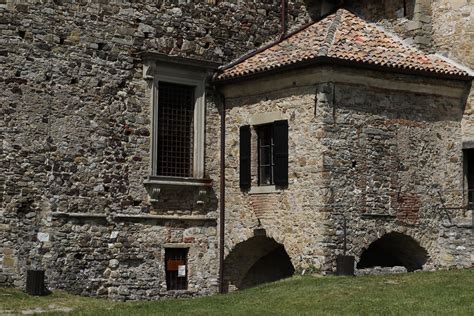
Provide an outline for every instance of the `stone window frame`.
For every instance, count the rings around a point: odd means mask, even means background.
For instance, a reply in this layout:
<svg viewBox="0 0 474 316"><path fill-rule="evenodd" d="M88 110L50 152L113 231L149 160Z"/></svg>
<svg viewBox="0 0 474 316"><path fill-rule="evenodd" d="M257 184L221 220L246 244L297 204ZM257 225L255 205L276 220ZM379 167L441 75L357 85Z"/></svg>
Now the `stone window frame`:
<svg viewBox="0 0 474 316"><path fill-rule="evenodd" d="M143 77L148 83L150 94L151 126L150 155L149 175L145 179L144 184L148 192L150 198L150 202L158 202L161 189L166 186L197 188L197 204L205 203L208 189L212 186L212 180L205 178L205 132L206 124L205 120L206 112L206 81L210 76L221 64L206 61L180 57L163 55L159 53L148 52L142 54L143 62ZM194 122L193 126L194 130L193 135L193 156L192 177L178 177L162 176L157 174L157 164L158 108L158 89L160 81L171 83L191 86L195 87Z"/></svg>
<svg viewBox="0 0 474 316"><path fill-rule="evenodd" d="M194 99L193 140L193 155L192 178L200 179L204 177L204 158L205 136L205 113L206 109L205 96L205 82L206 76L197 72L182 69L167 65L159 65L158 70L153 80L152 95L152 120L151 157L151 176L160 176L157 172L157 156L158 147L157 143L158 133L158 109L159 105L158 98L159 82L165 82L175 84L185 85L194 87Z"/></svg>
<svg viewBox="0 0 474 316"><path fill-rule="evenodd" d="M249 124L251 128L252 157L258 157L258 148L257 144L258 138L256 131L258 127L263 125L272 124L276 121L287 119L283 115L280 111L274 111L270 112L262 112L251 115L249 120ZM280 193L284 190L275 185L259 185L255 176L256 174L258 179L258 165L257 158L252 158L251 167L252 180L250 189L248 194L259 194Z"/></svg>

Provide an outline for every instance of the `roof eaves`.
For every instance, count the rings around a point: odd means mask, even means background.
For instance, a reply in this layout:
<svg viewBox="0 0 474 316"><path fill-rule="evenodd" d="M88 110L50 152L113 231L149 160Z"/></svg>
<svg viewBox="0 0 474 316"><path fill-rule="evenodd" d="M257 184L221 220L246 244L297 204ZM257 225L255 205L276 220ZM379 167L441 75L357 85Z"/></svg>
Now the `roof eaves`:
<svg viewBox="0 0 474 316"><path fill-rule="evenodd" d="M344 60L336 58L324 56L318 56L314 58L284 65L282 67L269 69L257 72L251 72L243 75L239 75L221 79L214 79L214 83L219 85L238 82L241 81L258 78L266 75L279 73L308 66L323 65L332 65L345 66L363 69L388 72L393 73L409 75L415 75L432 78L453 80L472 81L474 77L470 73L466 72L466 75L456 74L450 74L442 72L429 71L417 69L413 69L393 67L385 65L371 64L363 63L353 60Z"/></svg>
<svg viewBox="0 0 474 316"><path fill-rule="evenodd" d="M472 78L474 77L474 70L470 69L470 68L451 59L438 53L433 54L431 55L441 59L446 62L459 69L464 71L465 72Z"/></svg>

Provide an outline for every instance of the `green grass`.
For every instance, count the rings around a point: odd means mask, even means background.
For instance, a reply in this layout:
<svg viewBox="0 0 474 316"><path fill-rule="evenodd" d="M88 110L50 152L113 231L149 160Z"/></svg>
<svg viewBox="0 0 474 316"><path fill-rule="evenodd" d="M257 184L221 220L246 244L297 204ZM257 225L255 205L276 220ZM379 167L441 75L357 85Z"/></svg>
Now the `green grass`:
<svg viewBox="0 0 474 316"><path fill-rule="evenodd" d="M156 302L118 302L75 296L59 291L45 297L31 297L18 290L0 288L0 313L19 313L26 311L49 311L49 314L61 314L60 308L72 308L71 315L232 315L385 315L474 315L474 269L416 273L382 276L344 277L318 277L314 276L296 277L230 294L191 299L168 300Z"/></svg>

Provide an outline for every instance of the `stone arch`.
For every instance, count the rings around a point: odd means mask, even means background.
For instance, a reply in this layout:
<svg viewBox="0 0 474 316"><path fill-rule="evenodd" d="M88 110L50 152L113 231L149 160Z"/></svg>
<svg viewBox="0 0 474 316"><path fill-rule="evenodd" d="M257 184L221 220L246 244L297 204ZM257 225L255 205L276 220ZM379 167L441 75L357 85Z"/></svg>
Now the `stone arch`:
<svg viewBox="0 0 474 316"><path fill-rule="evenodd" d="M357 265L358 269L368 268L376 266L388 267L399 266L403 266L410 272L421 269L428 259L428 252L413 238L408 235L397 232L391 232L374 241L365 249L364 248Z"/></svg>
<svg viewBox="0 0 474 316"><path fill-rule="evenodd" d="M260 284L274 281L292 276L295 270L290 258L283 245L266 236L254 236L236 245L228 255L224 262L224 276L225 286L227 290L240 289L245 289Z"/></svg>

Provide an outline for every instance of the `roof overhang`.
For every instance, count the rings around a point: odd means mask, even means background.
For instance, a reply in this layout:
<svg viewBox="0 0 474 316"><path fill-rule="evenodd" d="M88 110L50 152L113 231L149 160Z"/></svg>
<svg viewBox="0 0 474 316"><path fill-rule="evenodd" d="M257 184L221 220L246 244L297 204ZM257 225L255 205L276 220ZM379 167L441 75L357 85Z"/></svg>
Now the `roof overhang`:
<svg viewBox="0 0 474 316"><path fill-rule="evenodd" d="M362 69L378 71L389 73L409 75L432 78L452 80L458 80L470 82L472 81L474 77L470 75L466 76L459 75L424 71L426 70L395 68L375 64L363 63L357 61L343 60L337 58L325 57L316 57L316 58L282 66L272 69L267 70L224 79L217 79L216 74L214 77L213 83L217 85L225 85L237 82L259 78L275 74L297 69L305 68L309 66L313 67L318 66L341 66Z"/></svg>

